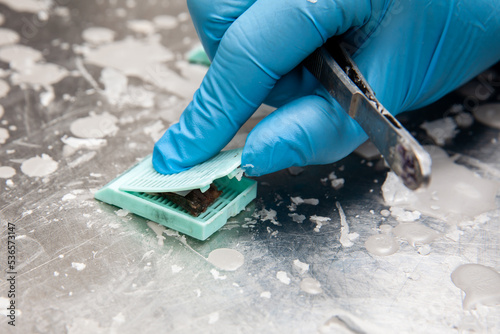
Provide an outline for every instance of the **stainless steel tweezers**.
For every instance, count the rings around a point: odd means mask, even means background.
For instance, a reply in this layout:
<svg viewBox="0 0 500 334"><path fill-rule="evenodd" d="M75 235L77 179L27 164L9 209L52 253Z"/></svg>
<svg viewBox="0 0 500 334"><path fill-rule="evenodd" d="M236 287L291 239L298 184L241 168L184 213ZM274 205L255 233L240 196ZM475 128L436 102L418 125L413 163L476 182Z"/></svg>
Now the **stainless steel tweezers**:
<svg viewBox="0 0 500 334"><path fill-rule="evenodd" d="M376 99L375 94L343 46L336 40L331 39L302 62L304 66L313 74L329 93L352 118L357 121L383 156L391 168L401 179L408 188L414 190L426 185L430 182L431 164L431 158L415 139L383 105Z"/></svg>

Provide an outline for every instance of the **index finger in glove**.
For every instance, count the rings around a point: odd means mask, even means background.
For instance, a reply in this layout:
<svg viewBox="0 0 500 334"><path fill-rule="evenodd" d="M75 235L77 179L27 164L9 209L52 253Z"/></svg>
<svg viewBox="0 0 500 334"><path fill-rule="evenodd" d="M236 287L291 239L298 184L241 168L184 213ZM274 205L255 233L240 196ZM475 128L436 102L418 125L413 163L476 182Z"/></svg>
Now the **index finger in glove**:
<svg viewBox="0 0 500 334"><path fill-rule="evenodd" d="M173 125L155 145L154 160L155 169L163 173L174 173L184 170L213 156L227 144L241 126L264 100L279 79L290 71L331 36L340 34L354 26L360 26L369 19L371 11L371 0L322 1L314 3L302 0L283 1L275 0L261 0L256 2L235 21L225 32L211 66L192 102L182 115L179 123Z"/></svg>

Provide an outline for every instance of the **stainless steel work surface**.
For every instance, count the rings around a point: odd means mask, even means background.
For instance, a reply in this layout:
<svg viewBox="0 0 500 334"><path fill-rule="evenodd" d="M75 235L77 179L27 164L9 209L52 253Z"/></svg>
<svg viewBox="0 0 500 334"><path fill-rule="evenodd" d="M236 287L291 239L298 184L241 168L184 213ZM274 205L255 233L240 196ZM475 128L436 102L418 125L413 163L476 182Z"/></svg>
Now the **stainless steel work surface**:
<svg viewBox="0 0 500 334"><path fill-rule="evenodd" d="M1 333L235 333L457 333L461 331L492 333L500 332L500 308L483 306L468 312L461 307L464 293L451 282L450 275L459 265L472 262L500 270L500 197L496 197L497 209L453 232L454 225L424 216L418 221L442 234L425 250L400 241L400 250L391 256L373 256L363 246L368 237L377 233L381 224L398 226L394 217L380 214L387 209L380 191L387 172L380 160L367 160L354 154L335 164L281 172L258 178L258 198L204 243L168 230L158 236L145 219L93 199L94 192L152 152L154 141L178 117L201 79L204 69L187 63L185 54L199 43L184 1L151 0L147 1L87 1L53 0L50 6L33 9L32 1L0 1L5 28L18 32L19 40L5 43L23 44L42 52L34 62L57 64L63 78L57 82L16 82L24 69L14 69L6 62L0 62L2 78L11 89L0 101L5 110L0 125L9 135L0 146L0 166L12 167L16 174L0 179L1 265L5 278L0 283L0 314L8 316L10 276L15 275L15 328L8 324L9 317L1 317ZM444 149L461 155L471 168L485 177L500 181L499 131L477 123L461 131ZM465 103L462 95L455 93L433 106L400 118L423 143L430 143L418 126L423 119L440 118L451 105ZM138 55L159 57L128 65L129 73L109 71L114 62L94 51L107 45L128 52L136 48ZM234 249L244 256L244 264L235 271L222 271L206 260L211 251L222 248ZM7 249L9 231L15 234L15 265L9 269ZM76 122L83 119L98 125L99 134L74 136L86 127ZM325 178L332 172L345 180L345 185L336 191ZM81 34L90 27L104 27L114 31L114 43L108 31L88 32L87 43ZM293 207L291 197L319 200L305 203ZM339 241L348 226L352 245ZM252 119L246 131L266 113L266 109ZM232 146L242 145L245 134L239 134ZM33 157L35 166L22 164ZM116 44L127 39L132 45ZM341 221L341 208L345 214L345 222ZM129 62L137 60L131 52ZM95 120L106 112L108 116Z"/></svg>

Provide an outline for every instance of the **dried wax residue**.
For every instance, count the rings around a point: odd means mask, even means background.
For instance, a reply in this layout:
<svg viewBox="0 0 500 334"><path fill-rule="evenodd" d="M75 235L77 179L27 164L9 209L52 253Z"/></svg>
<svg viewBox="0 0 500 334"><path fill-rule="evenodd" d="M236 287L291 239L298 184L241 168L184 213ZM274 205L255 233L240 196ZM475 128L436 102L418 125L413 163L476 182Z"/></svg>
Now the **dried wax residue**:
<svg viewBox="0 0 500 334"><path fill-rule="evenodd" d="M320 282L313 278L309 277L303 279L300 283L300 289L306 293L314 295L319 294L323 292Z"/></svg>
<svg viewBox="0 0 500 334"><path fill-rule="evenodd" d="M45 86L45 88L46 90L40 94L40 103L44 106L46 107L52 103L55 98L55 94L52 86L48 85L50 86Z"/></svg>
<svg viewBox="0 0 500 334"><path fill-rule="evenodd" d="M417 220L421 218L421 214L420 212L415 210L413 211L407 211L402 208L398 207L391 207L390 209L390 213L396 220L404 222L412 222Z"/></svg>
<svg viewBox="0 0 500 334"><path fill-rule="evenodd" d="M106 139L101 139L91 138L85 139L65 136L61 138L62 142L69 147L73 148L74 150L83 149L97 149L106 145L107 143Z"/></svg>
<svg viewBox="0 0 500 334"><path fill-rule="evenodd" d="M320 232L321 227L327 222L331 220L332 219L328 217L316 216L318 215L314 215L310 217L309 220L316 224L316 226L314 229L315 232Z"/></svg>
<svg viewBox="0 0 500 334"><path fill-rule="evenodd" d="M54 161L51 157L43 153L41 157L37 156L29 159L23 162L21 166L21 171L25 174L31 177L41 177L46 176L55 172L58 168L58 162Z"/></svg>
<svg viewBox="0 0 500 334"><path fill-rule="evenodd" d="M338 208L341 222L341 233L340 240L339 240L343 247L349 247L353 246L353 244L352 240L356 240L359 236L359 234L357 233L349 233L349 226L347 222L345 214L341 205L339 202L336 202L337 210Z"/></svg>
<svg viewBox="0 0 500 334"><path fill-rule="evenodd" d="M159 36L154 35L144 39L137 39L129 37L123 40L99 46L85 53L85 62L102 67L109 67L120 71L127 76L135 76L149 83L182 97L191 99L194 93L199 86L207 70L205 67L193 65L182 61L177 62L176 66L182 74L180 75L175 71L168 68L165 62L170 61L174 59L174 54L161 44Z"/></svg>
<svg viewBox="0 0 500 334"><path fill-rule="evenodd" d="M161 138L164 133L166 129L165 126L161 120L156 121L156 122L149 126L145 126L143 129L144 133L150 137L155 142Z"/></svg>
<svg viewBox="0 0 500 334"><path fill-rule="evenodd" d="M372 141L368 140L367 140L357 148L354 152L363 158L367 160L372 160L380 157L381 155L379 151L373 143Z"/></svg>
<svg viewBox="0 0 500 334"><path fill-rule="evenodd" d="M282 283L288 285L290 284L291 280L288 276L286 272L284 271L278 271L276 275L276 278Z"/></svg>
<svg viewBox="0 0 500 334"><path fill-rule="evenodd" d="M0 144L2 144L6 143L6 142L10 136L10 135L7 129L3 128L0 128Z"/></svg>
<svg viewBox="0 0 500 334"><path fill-rule="evenodd" d="M178 273L183 270L183 268L177 265L172 265L171 268L172 273Z"/></svg>
<svg viewBox="0 0 500 334"><path fill-rule="evenodd" d="M379 227L380 232L384 234L391 234L393 229L394 228L390 225L386 224L381 224Z"/></svg>
<svg viewBox="0 0 500 334"><path fill-rule="evenodd" d="M0 60L9 63L10 67L17 70L23 70L23 67L27 66L31 66L38 61L43 59L42 53L39 51L27 46L23 45L11 45L0 48Z"/></svg>
<svg viewBox="0 0 500 334"><path fill-rule="evenodd" d="M458 114L454 116L454 119L458 127L464 129L468 128L472 126L474 122L474 118L470 113L464 112L459 112Z"/></svg>
<svg viewBox="0 0 500 334"><path fill-rule="evenodd" d="M115 36L115 32L110 29L102 27L91 27L84 30L82 34L83 39L88 43L94 45L99 45L113 42Z"/></svg>
<svg viewBox="0 0 500 334"><path fill-rule="evenodd" d="M431 249L430 245L426 244L421 246L417 249L417 252L421 255L425 255L423 256L430 254L432 249Z"/></svg>
<svg viewBox="0 0 500 334"><path fill-rule="evenodd" d="M500 274L492 268L477 264L464 264L455 269L451 275L451 279L456 286L465 292L465 297L463 301L463 308L466 310L470 310L475 309L477 305L491 306L500 304Z"/></svg>
<svg viewBox="0 0 500 334"><path fill-rule="evenodd" d="M148 91L143 86L128 85L128 78L122 71L113 68L107 67L101 71L100 80L104 86L104 91L102 91L110 104L120 106L118 107L129 106L136 106L146 108L150 108L154 106L155 102L155 96L154 92ZM119 121L124 122L123 118ZM130 122L134 121L133 117Z"/></svg>
<svg viewBox="0 0 500 334"><path fill-rule="evenodd" d="M68 162L68 167L73 168L74 168L80 165L93 159L97 154L95 151L91 151L91 152L86 153L74 160L70 162Z"/></svg>
<svg viewBox="0 0 500 334"><path fill-rule="evenodd" d="M315 198L304 199L299 196L295 197L290 197L291 201L291 203L288 207L289 210L292 211L296 211L298 205L305 204L313 205L315 206L319 204L319 200Z"/></svg>
<svg viewBox="0 0 500 334"><path fill-rule="evenodd" d="M100 115L92 115L88 117L78 119L73 122L70 127L70 131L77 137L84 138L101 138L114 135L118 130L116 124L119 120L114 116L107 113L104 113Z"/></svg>
<svg viewBox="0 0 500 334"><path fill-rule="evenodd" d="M344 185L345 183L345 179L343 178L338 178L335 172L331 172L328 176L328 178L330 181L331 187L337 190L341 189Z"/></svg>
<svg viewBox="0 0 500 334"><path fill-rule="evenodd" d="M215 269L211 269L210 272L215 280L224 280L228 277L225 275L220 275L219 271L218 271Z"/></svg>
<svg viewBox="0 0 500 334"><path fill-rule="evenodd" d="M371 254L379 256L386 256L391 255L395 253L399 250L399 244L395 238L390 235L386 234L377 234L369 237L365 242L365 247Z"/></svg>
<svg viewBox="0 0 500 334"><path fill-rule="evenodd" d="M148 221L147 224L156 234L158 240L158 244L159 246L163 246L164 244L165 236L163 236L163 234L166 230L166 228L164 226L154 222L150 221Z"/></svg>
<svg viewBox="0 0 500 334"><path fill-rule="evenodd" d="M391 214L392 213L388 210L384 209L380 211L380 214L384 217L389 217Z"/></svg>
<svg viewBox="0 0 500 334"><path fill-rule="evenodd" d="M301 214L293 213L287 215L290 217L291 217L294 222L299 223L303 223L303 222L306 218L306 216Z"/></svg>
<svg viewBox="0 0 500 334"><path fill-rule="evenodd" d="M157 29L159 29L170 30L175 28L178 26L178 22L176 17L175 16L167 15L161 15L154 17L153 22Z"/></svg>
<svg viewBox="0 0 500 334"><path fill-rule="evenodd" d="M500 103L488 103L490 104L485 104L478 107L473 110L473 114L476 120L487 126L498 129L500 129Z"/></svg>
<svg viewBox="0 0 500 334"><path fill-rule="evenodd" d="M241 267L244 263L244 256L239 252L235 250L226 248L221 248L212 251L209 255L207 259L210 263L217 267L218 269L226 271L234 271Z"/></svg>
<svg viewBox="0 0 500 334"><path fill-rule="evenodd" d="M0 28L0 46L8 45L13 44L17 44L20 40L19 34L16 32L12 30L4 28Z"/></svg>
<svg viewBox="0 0 500 334"><path fill-rule="evenodd" d="M410 244L415 247L416 244L429 244L441 235L436 231L421 224L415 223L401 223L392 230L395 236L405 240Z"/></svg>
<svg viewBox="0 0 500 334"><path fill-rule="evenodd" d="M163 62L173 60L174 56L172 52L164 47L157 38L151 38L146 40L131 38L118 41L90 50L86 56L86 61L95 65L103 67L110 67L121 71L127 75L142 77L147 72L155 69L156 66Z"/></svg>
<svg viewBox="0 0 500 334"><path fill-rule="evenodd" d="M301 261L297 259L293 261L293 264L300 272L302 274L308 271L309 269L309 264L301 262Z"/></svg>
<svg viewBox="0 0 500 334"><path fill-rule="evenodd" d="M127 23L127 28L131 30L136 33L147 35L150 35L154 33L156 29L154 24L150 21L146 20L129 20Z"/></svg>
<svg viewBox="0 0 500 334"><path fill-rule="evenodd" d="M86 62L103 67L108 67L116 69L128 76L136 76L144 79L149 82L153 80L155 75L162 75L156 72L164 68L160 65L164 62L173 60L174 56L172 52L164 47L158 39L151 38L147 40L143 40L132 38L128 38L123 40L100 46L89 51L86 55Z"/></svg>
<svg viewBox="0 0 500 334"><path fill-rule="evenodd" d="M27 46L15 44L17 45L9 45L5 46L0 49L0 60L7 62L13 71L10 77L11 82L16 85L29 85L36 89L42 86L45 90L40 97L42 105L46 106L51 103L55 96L52 85L60 81L70 73L64 68L55 64L41 62L43 57L41 52Z"/></svg>
<svg viewBox="0 0 500 334"><path fill-rule="evenodd" d="M265 291L261 293L260 296L262 298L270 299L271 297L271 292L269 291Z"/></svg>
<svg viewBox="0 0 500 334"><path fill-rule="evenodd" d="M315 206L319 204L319 200L315 198L303 199L300 197L291 197L291 200L293 204L298 205L303 204L307 204Z"/></svg>
<svg viewBox="0 0 500 334"><path fill-rule="evenodd" d="M73 262L72 261L71 266L74 268L79 271L81 271L85 269L86 268L86 264L83 263Z"/></svg>
<svg viewBox="0 0 500 334"><path fill-rule="evenodd" d="M257 216L260 217L261 221L269 221L273 224L276 225L280 225L278 221L276 220L277 214L277 213L275 210L271 209L268 210L264 208L263 209L257 212L256 213Z"/></svg>
<svg viewBox="0 0 500 334"><path fill-rule="evenodd" d="M11 81L15 84L20 85L18 84L47 85L51 85L56 83L60 81L68 75L68 71L64 68L58 65L48 63L40 64L36 63L26 67L21 71L18 70L18 73L14 73L11 77Z"/></svg>
<svg viewBox="0 0 500 334"><path fill-rule="evenodd" d="M68 201L76 199L76 196L73 194L69 193L65 195L60 199L63 201Z"/></svg>
<svg viewBox="0 0 500 334"><path fill-rule="evenodd" d="M39 51L23 45L9 45L0 49L0 60L9 63L10 67L16 71L11 76L12 83L18 85L23 84L40 85L44 86L51 85L58 82L68 75L68 71L64 68L58 65L49 63L37 63L43 59L42 53Z"/></svg>
<svg viewBox="0 0 500 334"><path fill-rule="evenodd" d="M51 5L51 1L29 0L0 0L0 4L3 4L15 11L22 12L34 13L35 14L43 11L45 12L49 10Z"/></svg>
<svg viewBox="0 0 500 334"><path fill-rule="evenodd" d="M500 187L499 183L492 180L483 179L465 167L455 164L442 149L434 146L426 147L432 159L432 172L430 184L427 188L416 191L412 191L405 187L399 179L393 172L389 172L386 180L382 187L383 197L387 205L402 207L411 210L417 210L423 214L449 222L461 222L471 220L475 217L496 208L495 198Z"/></svg>
<svg viewBox="0 0 500 334"><path fill-rule="evenodd" d="M0 166L0 178L7 179L11 178L12 177L16 174L16 170L14 168L7 166Z"/></svg>
<svg viewBox="0 0 500 334"><path fill-rule="evenodd" d="M297 176L301 174L305 169L303 167L297 166L292 166L287 169L289 173L293 176Z"/></svg>
<svg viewBox="0 0 500 334"><path fill-rule="evenodd" d="M118 103L121 97L127 90L128 80L125 74L118 70L113 68L106 67L102 70L100 80L104 85L105 89L104 92L109 102L114 105Z"/></svg>
<svg viewBox="0 0 500 334"><path fill-rule="evenodd" d="M449 117L444 118L429 122L424 122L420 127L425 130L428 136L432 138L437 145L442 146L448 141L454 138L458 132L456 123L453 118Z"/></svg>
<svg viewBox="0 0 500 334"><path fill-rule="evenodd" d="M128 210L120 209L116 211L115 210L115 214L120 217L126 217L130 212Z"/></svg>

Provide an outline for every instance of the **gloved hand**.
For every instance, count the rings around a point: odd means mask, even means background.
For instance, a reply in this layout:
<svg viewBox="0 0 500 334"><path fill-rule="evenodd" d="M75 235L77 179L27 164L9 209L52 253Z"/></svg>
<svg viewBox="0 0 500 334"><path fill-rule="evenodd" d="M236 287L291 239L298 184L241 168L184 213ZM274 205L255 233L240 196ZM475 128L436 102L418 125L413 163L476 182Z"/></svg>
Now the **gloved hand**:
<svg viewBox="0 0 500 334"><path fill-rule="evenodd" d="M209 56L213 62L193 100L183 113L178 123L170 127L155 145L153 163L156 170L166 174L182 171L215 155L228 143L242 125L263 102L280 107L258 124L248 136L243 152L242 163L248 175L261 175L292 166L329 163L340 160L368 138L358 124L345 113L311 75L298 64L331 36L346 33L344 40L356 49L353 58L383 105L394 114L421 107L434 101L466 82L500 59L500 7L495 0L289 0L190 0L188 4L196 29Z"/></svg>

